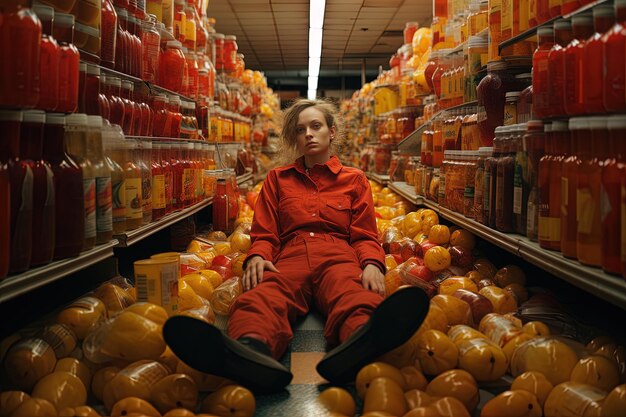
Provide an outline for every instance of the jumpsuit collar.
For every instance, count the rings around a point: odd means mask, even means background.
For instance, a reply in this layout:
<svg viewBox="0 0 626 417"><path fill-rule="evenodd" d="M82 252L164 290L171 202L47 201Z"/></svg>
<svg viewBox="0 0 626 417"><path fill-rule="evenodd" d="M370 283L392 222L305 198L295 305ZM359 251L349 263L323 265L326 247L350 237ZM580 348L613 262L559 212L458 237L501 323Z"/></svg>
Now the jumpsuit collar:
<svg viewBox="0 0 626 417"><path fill-rule="evenodd" d="M341 170L343 166L339 159L333 155L326 163L322 164L315 164L315 166L326 166L333 174L337 175ZM300 156L295 162L293 166L296 170L304 174L306 169L304 162L304 156Z"/></svg>

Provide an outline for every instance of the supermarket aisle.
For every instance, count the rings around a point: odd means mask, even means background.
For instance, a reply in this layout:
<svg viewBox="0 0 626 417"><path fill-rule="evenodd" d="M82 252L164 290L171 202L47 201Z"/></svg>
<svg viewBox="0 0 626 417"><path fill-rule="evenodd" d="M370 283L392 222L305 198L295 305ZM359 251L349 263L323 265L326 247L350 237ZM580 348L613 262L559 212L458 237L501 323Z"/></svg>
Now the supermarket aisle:
<svg viewBox="0 0 626 417"><path fill-rule="evenodd" d="M307 317L296 325L294 329L294 338L280 362L292 371L294 378L286 391L278 394L266 395L256 395L257 407L256 417L274 417L279 416L310 417L323 416L328 413L316 404L319 393L330 386L315 370L315 366L324 355L326 350L326 344L323 334L323 319L317 312L310 312ZM216 325L223 330L226 326L226 318L222 316L216 320ZM353 398L358 399L356 391L352 385L345 388L353 394ZM357 410L360 411L361 404L357 401Z"/></svg>

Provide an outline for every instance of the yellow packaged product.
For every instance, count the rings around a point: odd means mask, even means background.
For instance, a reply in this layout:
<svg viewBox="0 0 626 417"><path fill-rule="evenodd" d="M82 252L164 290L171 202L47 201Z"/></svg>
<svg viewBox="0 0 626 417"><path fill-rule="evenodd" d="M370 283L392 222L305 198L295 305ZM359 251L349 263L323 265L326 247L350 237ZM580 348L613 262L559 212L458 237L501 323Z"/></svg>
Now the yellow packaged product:
<svg viewBox="0 0 626 417"><path fill-rule="evenodd" d="M134 263L135 280L137 296L137 301L142 302L148 302L162 306L170 315L178 310L178 281L180 268L178 258L170 256L161 258L141 260Z"/></svg>

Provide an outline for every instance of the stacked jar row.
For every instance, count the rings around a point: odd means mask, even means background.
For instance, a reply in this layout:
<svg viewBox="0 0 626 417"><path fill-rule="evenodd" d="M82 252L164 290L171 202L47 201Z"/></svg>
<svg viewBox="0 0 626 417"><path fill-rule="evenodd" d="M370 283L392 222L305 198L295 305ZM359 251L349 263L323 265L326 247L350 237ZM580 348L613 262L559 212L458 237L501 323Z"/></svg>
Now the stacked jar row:
<svg viewBox="0 0 626 417"><path fill-rule="evenodd" d="M377 118L377 135L381 143L386 144L397 144L407 137L411 133L421 124L423 120L420 115L421 111L418 107L406 106L390 112Z"/></svg>

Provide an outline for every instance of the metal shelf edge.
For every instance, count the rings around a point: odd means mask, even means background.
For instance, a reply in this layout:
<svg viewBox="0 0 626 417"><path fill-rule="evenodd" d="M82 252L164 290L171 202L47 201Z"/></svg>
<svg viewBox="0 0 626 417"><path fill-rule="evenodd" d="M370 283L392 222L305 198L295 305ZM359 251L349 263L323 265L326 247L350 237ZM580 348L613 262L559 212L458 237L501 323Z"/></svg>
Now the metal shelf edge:
<svg viewBox="0 0 626 417"><path fill-rule="evenodd" d="M105 244L99 245L92 249L82 253L78 257L64 259L53 262L47 265L29 270L21 274L13 276L9 276L0 282L0 303L9 300L18 296L64 277L101 261L109 257L113 256L113 249L119 242L115 239Z"/></svg>

